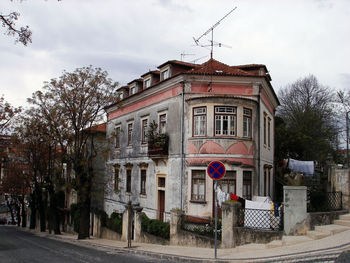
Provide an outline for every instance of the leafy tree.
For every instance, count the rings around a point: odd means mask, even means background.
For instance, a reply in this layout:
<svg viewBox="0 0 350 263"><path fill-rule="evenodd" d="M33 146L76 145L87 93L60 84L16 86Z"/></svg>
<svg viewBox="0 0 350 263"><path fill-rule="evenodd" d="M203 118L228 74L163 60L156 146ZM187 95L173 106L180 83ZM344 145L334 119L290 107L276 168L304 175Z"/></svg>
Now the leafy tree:
<svg viewBox="0 0 350 263"><path fill-rule="evenodd" d="M76 178L76 184L80 213L79 233L78 238L82 239L89 236L89 221L91 190L91 186L93 174L91 167L89 166L90 160L93 156L89 155L86 149L91 133L87 132L94 125L103 120L103 115L104 107L116 101L116 91L117 83L112 81L108 76L107 72L100 69L91 66L76 69L73 73L66 72L58 79L53 79L44 86L44 92L39 91L33 94L29 102L37 106L41 114L47 123L50 131L50 135L59 143L68 161L71 162Z"/></svg>
<svg viewBox="0 0 350 263"><path fill-rule="evenodd" d="M289 157L304 160L316 160L323 164L329 153L334 153L337 145L337 138L338 130L336 125L335 114L333 106L334 99L333 94L328 88L320 84L315 76L311 75L297 81L281 90L279 94L281 105L276 115L282 119L276 119L276 153L279 158Z"/></svg>
<svg viewBox="0 0 350 263"><path fill-rule="evenodd" d="M12 107L10 103L6 102L3 96L1 96L0 99L0 134L7 132L14 118L21 110L21 108Z"/></svg>

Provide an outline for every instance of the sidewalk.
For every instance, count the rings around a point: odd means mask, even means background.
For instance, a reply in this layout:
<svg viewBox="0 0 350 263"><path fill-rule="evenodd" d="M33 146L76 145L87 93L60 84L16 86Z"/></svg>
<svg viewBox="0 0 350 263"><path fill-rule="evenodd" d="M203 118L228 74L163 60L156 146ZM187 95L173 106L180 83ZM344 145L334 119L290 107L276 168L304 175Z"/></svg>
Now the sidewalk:
<svg viewBox="0 0 350 263"><path fill-rule="evenodd" d="M312 261L316 259L323 259L330 258L333 260L342 252L350 249L350 230L321 239L309 241L292 245L286 245L274 248L266 248L265 244L251 244L229 249L217 249L217 260L214 259L214 248L208 248L170 246L132 242L132 248L127 248L127 242L103 239L92 238L84 240L77 240L77 235L64 233L61 235L53 235L46 232L42 233L30 230L30 232L43 236L85 246L92 246L98 249L105 249L119 253L130 253L181 262L275 262L286 261L298 258L301 260L307 260Z"/></svg>

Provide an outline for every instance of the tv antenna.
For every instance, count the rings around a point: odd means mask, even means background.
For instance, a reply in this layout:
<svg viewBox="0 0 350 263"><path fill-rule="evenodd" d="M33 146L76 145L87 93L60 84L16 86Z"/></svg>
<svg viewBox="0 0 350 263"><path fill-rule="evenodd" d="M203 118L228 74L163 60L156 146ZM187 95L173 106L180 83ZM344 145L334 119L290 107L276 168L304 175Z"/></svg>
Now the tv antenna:
<svg viewBox="0 0 350 263"><path fill-rule="evenodd" d="M184 50L181 54L181 61L183 61L186 56L193 56L196 54L189 54L185 53L185 52Z"/></svg>
<svg viewBox="0 0 350 263"><path fill-rule="evenodd" d="M195 38L193 36L194 41L197 46L201 44L200 43L199 40L203 37L210 33L211 31L211 45L210 43L211 48L210 57L212 60L213 56L213 49L214 45L213 36L214 28L216 28L220 23L223 20L233 12L237 7L235 7L232 9L224 16L212 26L205 32L200 36L201 37ZM219 46L221 46L223 45L219 43ZM202 44L201 46L203 46Z"/></svg>

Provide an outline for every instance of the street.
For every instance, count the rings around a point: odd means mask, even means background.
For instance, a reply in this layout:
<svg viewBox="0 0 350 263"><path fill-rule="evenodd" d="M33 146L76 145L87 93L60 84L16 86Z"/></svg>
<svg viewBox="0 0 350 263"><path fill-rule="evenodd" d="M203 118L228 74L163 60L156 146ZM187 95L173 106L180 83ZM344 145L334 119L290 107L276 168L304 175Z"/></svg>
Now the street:
<svg viewBox="0 0 350 263"><path fill-rule="evenodd" d="M89 263L104 262L116 262L120 263L125 262L129 263L148 262L170 262L170 261L151 258L144 256L137 256L110 249L98 249L85 247L38 236L28 232L19 230L15 227L11 226L0 226L0 263L24 263L22 262L38 263L79 262Z"/></svg>

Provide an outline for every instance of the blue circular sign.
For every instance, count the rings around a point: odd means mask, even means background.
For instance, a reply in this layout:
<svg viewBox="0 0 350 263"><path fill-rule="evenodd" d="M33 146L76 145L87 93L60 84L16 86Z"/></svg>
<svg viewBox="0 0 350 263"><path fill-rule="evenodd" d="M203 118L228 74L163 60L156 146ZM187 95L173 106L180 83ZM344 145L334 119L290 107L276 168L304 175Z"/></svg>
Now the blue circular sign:
<svg viewBox="0 0 350 263"><path fill-rule="evenodd" d="M214 180L219 180L225 176L226 171L225 167L223 163L219 161L214 161L210 163L207 168L207 173L211 179L212 178Z"/></svg>

